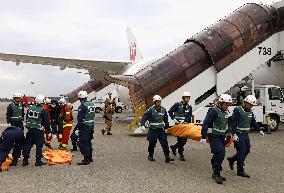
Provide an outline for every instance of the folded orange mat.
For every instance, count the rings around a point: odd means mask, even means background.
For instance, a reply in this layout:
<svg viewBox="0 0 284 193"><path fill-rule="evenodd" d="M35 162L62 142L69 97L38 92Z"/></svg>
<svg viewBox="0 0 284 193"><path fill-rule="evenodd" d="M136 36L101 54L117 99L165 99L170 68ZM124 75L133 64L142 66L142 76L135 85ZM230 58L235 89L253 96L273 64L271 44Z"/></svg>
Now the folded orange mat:
<svg viewBox="0 0 284 193"><path fill-rule="evenodd" d="M9 166L12 162L13 159L11 154L9 154L5 162L3 162L1 166L2 170L4 170L8 171L9 170Z"/></svg>
<svg viewBox="0 0 284 193"><path fill-rule="evenodd" d="M50 150L46 150L43 154L44 158L48 160L48 164L50 165L61 164L71 164L72 160L73 153L72 155L71 153L64 150L58 150L48 149Z"/></svg>
<svg viewBox="0 0 284 193"><path fill-rule="evenodd" d="M201 137L201 132L202 126L198 126L192 123L188 123L190 124L179 124L172 127L168 129L168 133L176 136L179 137L189 138L193 140L200 141ZM229 147L233 142L231 138L229 138L226 144L226 147ZM208 144L208 139L207 142Z"/></svg>

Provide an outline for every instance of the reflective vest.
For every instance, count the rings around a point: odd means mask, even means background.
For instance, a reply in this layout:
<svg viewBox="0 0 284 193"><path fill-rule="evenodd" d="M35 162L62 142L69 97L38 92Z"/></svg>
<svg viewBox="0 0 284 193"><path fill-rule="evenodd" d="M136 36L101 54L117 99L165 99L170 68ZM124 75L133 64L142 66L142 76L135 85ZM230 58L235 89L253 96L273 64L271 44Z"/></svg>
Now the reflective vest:
<svg viewBox="0 0 284 193"><path fill-rule="evenodd" d="M72 127L72 122L73 118L72 114L72 110L69 105L65 105L65 119L63 125L64 123L63 127Z"/></svg>
<svg viewBox="0 0 284 193"><path fill-rule="evenodd" d="M42 125L42 120L41 116L40 116L43 109L43 107L41 106L35 105L37 106L32 106L28 109L27 116L28 116L26 122L26 126L29 128L37 129L41 129Z"/></svg>
<svg viewBox="0 0 284 193"><path fill-rule="evenodd" d="M239 117L237 128L237 132L243 132L248 133L250 130L252 117L253 115L252 110L251 110L247 112L244 110L242 106L237 106L239 107L234 108L238 110L240 114L240 119Z"/></svg>
<svg viewBox="0 0 284 193"><path fill-rule="evenodd" d="M16 103L11 103L12 111L13 112L11 117L11 121L21 121L23 120L22 113L23 111L23 107L22 103L20 103L17 105L14 104Z"/></svg>
<svg viewBox="0 0 284 193"><path fill-rule="evenodd" d="M185 118L191 116L189 115L190 109L190 105L186 104L186 108L185 109L183 108L184 104L181 102L177 103L179 104L179 108L178 109L175 113L175 117L178 121L183 120L187 119Z"/></svg>
<svg viewBox="0 0 284 193"><path fill-rule="evenodd" d="M85 106L87 110L85 114L85 119L84 117L83 123L87 125L92 126L94 125L95 109L95 107L93 103L91 102L87 102L89 101L85 102L84 101L83 106Z"/></svg>
<svg viewBox="0 0 284 193"><path fill-rule="evenodd" d="M151 130L152 129L163 129L165 125L164 122L164 116L166 112L166 109L163 107L162 106L159 113L153 105L150 109L151 109L152 116L151 117L149 120Z"/></svg>
<svg viewBox="0 0 284 193"><path fill-rule="evenodd" d="M215 108L214 106L214 111L215 109L218 114L218 116L213 122L213 128L209 128L208 131L208 133L211 133L217 135L225 135L228 128L228 111L223 112L216 106Z"/></svg>

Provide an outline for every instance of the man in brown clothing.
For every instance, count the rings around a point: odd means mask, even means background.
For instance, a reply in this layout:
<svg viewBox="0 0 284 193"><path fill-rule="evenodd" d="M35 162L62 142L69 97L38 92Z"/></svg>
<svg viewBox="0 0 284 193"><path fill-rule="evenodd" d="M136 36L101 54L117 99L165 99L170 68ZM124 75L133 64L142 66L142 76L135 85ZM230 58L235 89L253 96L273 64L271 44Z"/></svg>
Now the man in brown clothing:
<svg viewBox="0 0 284 193"><path fill-rule="evenodd" d="M112 135L111 131L112 123L112 117L115 112L115 103L111 101L108 99L106 99L105 102L105 108L104 115L106 126L107 127L101 130L101 131L103 135L107 132L107 135Z"/></svg>

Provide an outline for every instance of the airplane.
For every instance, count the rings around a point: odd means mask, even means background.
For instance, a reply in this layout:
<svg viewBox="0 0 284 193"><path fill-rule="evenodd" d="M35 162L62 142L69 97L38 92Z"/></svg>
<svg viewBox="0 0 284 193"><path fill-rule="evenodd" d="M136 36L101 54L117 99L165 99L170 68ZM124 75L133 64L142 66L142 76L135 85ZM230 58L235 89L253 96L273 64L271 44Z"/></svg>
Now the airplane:
<svg viewBox="0 0 284 193"><path fill-rule="evenodd" d="M74 90L70 92L63 95L68 97L69 101L74 104L75 110L79 103L78 100L77 95L80 90L85 90L90 94L89 99L93 99L94 95L93 91L95 91L97 96L95 97L99 98L114 90L114 89L119 90L119 93L123 95L120 97L125 105L130 105L130 99L128 94L128 90L124 87L116 85L106 80L105 77L108 75L115 74L132 75L141 69L150 64L155 60L151 59L144 59L138 46L137 41L133 33L128 26L126 29L129 51L129 61L109 61L87 60L78 59L60 58L51 57L43 56L23 55L19 54L12 54L0 53L0 60L7 61L12 61L19 65L22 63L27 63L44 65L59 66L61 71L67 67L72 68L88 70L91 80ZM79 70L78 73L83 74ZM31 84L35 84L32 80Z"/></svg>
<svg viewBox="0 0 284 193"><path fill-rule="evenodd" d="M134 36L132 38L129 28L127 31L129 39L132 39L129 44L130 53L130 61L120 62L83 60L8 54L0 54L0 60L13 61L17 64L22 63L29 63L60 66L62 70L67 67L88 70L92 80L87 83L70 94L72 100L76 101L76 91L85 90L89 93L95 90L101 90L113 83L119 84L117 90L123 103L127 106L133 106L135 113L135 118L129 127L134 127L138 125L139 120L145 111L152 103L152 95L159 94L164 98L162 102L167 108L185 91L189 91L193 94L191 102L195 109L212 101L251 73L255 73L255 77L256 82L262 80L263 73L260 77L255 72L261 67L265 73L268 69L271 72L269 81L273 82L277 73L277 79L281 79L279 83L284 83L281 69L279 65L283 58L281 37L284 37L281 32L282 26L281 13L284 6L284 0L269 6L254 4L247 4L213 25L185 41L185 43L175 50L158 60L145 60L144 61ZM187 53L185 49L192 49ZM279 84L283 89L284 84ZM270 29L274 30L272 34ZM259 15L255 14L256 11Z"/></svg>

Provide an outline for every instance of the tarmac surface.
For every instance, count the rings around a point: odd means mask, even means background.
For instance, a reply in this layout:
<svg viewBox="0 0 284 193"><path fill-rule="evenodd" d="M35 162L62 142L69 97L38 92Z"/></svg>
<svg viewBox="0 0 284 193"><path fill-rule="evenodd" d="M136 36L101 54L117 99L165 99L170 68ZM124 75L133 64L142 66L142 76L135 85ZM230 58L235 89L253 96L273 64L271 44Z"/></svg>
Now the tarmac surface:
<svg viewBox="0 0 284 193"><path fill-rule="evenodd" d="M21 162L15 167L11 167L9 171L4 171L0 173L0 193L60 193L93 192L151 192L155 193L162 192L176 192L181 193L185 192L206 193L224 193L231 192L262 193L275 192L280 193L284 192L284 126L282 125L278 131L270 135L263 137L257 133L251 133L252 148L246 162L245 170L251 175L250 179L238 177L235 171L231 171L226 160L223 163L223 170L222 174L228 179L223 185L216 184L211 178L211 172L210 161L211 157L209 145L203 145L196 141L189 140L185 147L185 156L187 161L183 162L179 161L177 156L175 161L169 164L165 163L163 153L159 143L157 143L155 154L156 162L151 162L147 160L147 144L146 136L130 136L127 127L127 123L119 122L114 123L112 136L102 136L100 132L104 125L101 118L96 118L95 133L93 144L94 151L96 152L94 156L94 162L86 166L78 166L76 163L82 160L81 152L75 152L73 158L72 165L59 165L36 167L34 166L35 158L35 146L32 150L29 166L22 167ZM0 106L0 133L4 128L5 120L6 104L1 103ZM226 157L231 156L235 151L233 147L227 148ZM177 139L173 136L169 136L169 144L175 143ZM120 117L128 117L130 114L119 114ZM53 141L53 148L58 146L57 142Z"/></svg>

